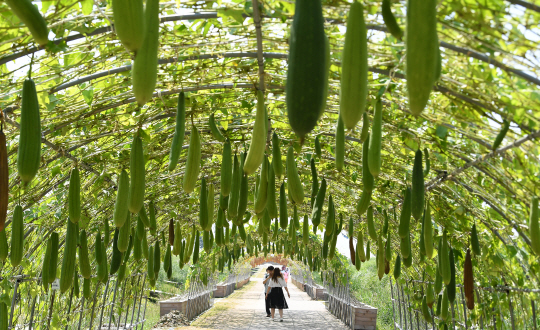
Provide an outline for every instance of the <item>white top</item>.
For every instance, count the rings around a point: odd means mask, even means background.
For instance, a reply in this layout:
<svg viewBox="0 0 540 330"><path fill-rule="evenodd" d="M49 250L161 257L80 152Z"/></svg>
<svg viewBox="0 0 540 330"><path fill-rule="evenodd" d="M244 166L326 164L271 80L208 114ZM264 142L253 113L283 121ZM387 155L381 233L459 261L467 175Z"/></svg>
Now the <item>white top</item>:
<svg viewBox="0 0 540 330"><path fill-rule="evenodd" d="M271 279L267 282L269 287L271 288L278 287L287 287L287 285L284 279L282 278L278 278L276 283L273 279Z"/></svg>

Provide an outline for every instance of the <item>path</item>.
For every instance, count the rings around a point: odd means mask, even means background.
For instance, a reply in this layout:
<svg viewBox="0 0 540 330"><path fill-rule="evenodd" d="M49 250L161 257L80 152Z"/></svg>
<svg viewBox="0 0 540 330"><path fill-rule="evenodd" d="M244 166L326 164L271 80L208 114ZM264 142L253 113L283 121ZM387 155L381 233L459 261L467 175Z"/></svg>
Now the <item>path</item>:
<svg viewBox="0 0 540 330"><path fill-rule="evenodd" d="M284 322L273 322L265 315L264 290L262 283L264 272L268 264L260 266L258 272L253 275L249 283L226 298L216 299L213 307L204 313L195 320L188 329L274 329L286 328L291 329L308 329L312 330L327 329L349 329L343 323L326 310L324 302L311 300L307 293L301 291L289 281L288 286L291 298L287 300L289 309L284 311ZM276 319L280 318L276 309Z"/></svg>

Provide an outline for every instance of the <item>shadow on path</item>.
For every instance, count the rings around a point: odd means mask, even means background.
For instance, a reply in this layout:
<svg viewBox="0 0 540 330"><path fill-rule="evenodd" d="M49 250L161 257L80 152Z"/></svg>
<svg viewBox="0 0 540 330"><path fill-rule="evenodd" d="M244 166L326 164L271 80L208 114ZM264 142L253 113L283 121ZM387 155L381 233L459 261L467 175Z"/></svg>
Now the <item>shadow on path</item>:
<svg viewBox="0 0 540 330"><path fill-rule="evenodd" d="M181 329L201 330L206 329L278 329L282 328L320 330L325 329L349 329L345 325L328 311L326 309L323 301L313 301L306 293L301 291L289 281L288 286L291 298L287 300L290 309L284 311L284 322L274 322L265 315L264 288L262 283L264 272L268 264L260 266L259 271L252 276L249 283L226 298L216 299L213 307L201 315L188 327L176 328ZM276 321L280 318L276 309Z"/></svg>

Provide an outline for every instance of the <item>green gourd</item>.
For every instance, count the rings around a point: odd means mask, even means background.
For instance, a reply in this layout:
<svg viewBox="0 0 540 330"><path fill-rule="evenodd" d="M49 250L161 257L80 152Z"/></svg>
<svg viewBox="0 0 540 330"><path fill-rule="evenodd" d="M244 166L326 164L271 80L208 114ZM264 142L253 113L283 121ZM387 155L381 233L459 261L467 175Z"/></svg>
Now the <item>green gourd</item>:
<svg viewBox="0 0 540 330"><path fill-rule="evenodd" d="M367 31L364 19L364 9L361 3L354 1L351 5L347 21L347 27L341 65L342 69L340 95L340 116L346 129L353 129L361 118L364 112L368 93L368 60Z"/></svg>
<svg viewBox="0 0 540 330"><path fill-rule="evenodd" d="M286 229L288 225L288 213L287 198L286 196L284 183L282 183L280 188L279 207L279 214L280 226L282 229Z"/></svg>
<svg viewBox="0 0 540 330"><path fill-rule="evenodd" d="M358 201L356 206L356 210L358 215L361 216L365 213L370 205L372 193L371 191L364 190L361 195L360 199Z"/></svg>
<svg viewBox="0 0 540 330"><path fill-rule="evenodd" d="M373 206L370 205L368 208L367 213L367 218L366 216L367 221L368 233L371 239L373 239L375 242L377 239L377 235L373 218Z"/></svg>
<svg viewBox="0 0 540 330"><path fill-rule="evenodd" d="M159 0L147 0L144 15L144 30L142 43L133 62L132 69L132 76L133 92L138 105L141 107L152 98L155 88L157 80L158 62L159 38Z"/></svg>
<svg viewBox="0 0 540 330"><path fill-rule="evenodd" d="M313 209L313 205L317 195L319 189L319 185L316 167L314 157L311 157L310 163L312 178L311 200L311 203L310 205Z"/></svg>
<svg viewBox="0 0 540 330"><path fill-rule="evenodd" d="M134 258L136 262L140 260L142 257L142 242L140 238L139 237L138 233L135 233L135 236L133 240L133 248Z"/></svg>
<svg viewBox="0 0 540 330"><path fill-rule="evenodd" d="M394 270L393 272L395 280L398 280L401 274L401 258L399 254L398 254L396 258L396 261L394 265Z"/></svg>
<svg viewBox="0 0 540 330"><path fill-rule="evenodd" d="M374 188L374 178L369 168L369 152L370 138L369 134L363 144L362 155L362 181L364 190L371 193Z"/></svg>
<svg viewBox="0 0 540 330"><path fill-rule="evenodd" d="M221 179L220 186L221 196L229 196L231 190L233 165L232 162L232 153L230 140L227 140L224 144L223 148L221 164Z"/></svg>
<svg viewBox="0 0 540 330"><path fill-rule="evenodd" d="M148 252L149 251L148 248L147 236L146 233L142 236L141 243L141 248L143 257L148 260L149 257Z"/></svg>
<svg viewBox="0 0 540 330"><path fill-rule="evenodd" d="M336 145L335 146L335 162L336 170L340 172L343 171L345 155L345 138L344 125L341 116L339 116L336 127L335 140Z"/></svg>
<svg viewBox="0 0 540 330"><path fill-rule="evenodd" d="M151 229L151 226L150 221L146 212L144 205L143 204L143 208L142 206L141 209L138 214L138 216L143 223L146 227Z"/></svg>
<svg viewBox="0 0 540 330"><path fill-rule="evenodd" d="M47 45L49 41L48 38L49 31L45 20L41 14L37 6L33 4L31 0L5 0L6 3L14 14L22 21L29 30L32 36L37 43L41 46Z"/></svg>
<svg viewBox="0 0 540 330"><path fill-rule="evenodd" d="M303 232L302 230L303 238L303 243L306 247L309 243L309 225L308 216L306 215L304 216L303 225Z"/></svg>
<svg viewBox="0 0 540 330"><path fill-rule="evenodd" d="M297 0L295 4L295 13L291 27L291 34L289 40L289 52L286 88L286 103L289 122L293 131L303 140L306 134L313 130L326 105L326 96L328 80L328 69L329 55L328 50L322 45L327 45L328 41L324 31L324 22L321 0Z"/></svg>
<svg viewBox="0 0 540 330"><path fill-rule="evenodd" d="M428 307L427 301L427 297L425 295L422 300L422 313L424 318L426 322L431 323L432 321L432 317Z"/></svg>
<svg viewBox="0 0 540 330"><path fill-rule="evenodd" d="M77 223L80 219L81 215L80 192L80 178L79 171L76 166L71 172L70 179L68 194L68 212L69 218L72 222Z"/></svg>
<svg viewBox="0 0 540 330"><path fill-rule="evenodd" d="M398 24L396 19L391 10L391 0L383 0L382 3L381 9L383 20L388 30L391 34L393 36L400 41L402 40L403 36L403 32Z"/></svg>
<svg viewBox="0 0 540 330"><path fill-rule="evenodd" d="M451 303L454 303L456 296L456 290L455 265L453 249L450 248L449 251L450 276L450 281L446 286L446 288L448 292L448 298Z"/></svg>
<svg viewBox="0 0 540 330"><path fill-rule="evenodd" d="M401 238L401 246L400 244L401 251L401 255L402 255L404 259L406 259L410 256L409 252L411 248L410 245L410 236L406 236L405 238Z"/></svg>
<svg viewBox="0 0 540 330"><path fill-rule="evenodd" d="M323 207L326 191L327 183L326 185L326 180L323 178L313 206L311 218L312 219L313 229L314 234L316 234L317 228L317 227L320 223L322 214Z"/></svg>
<svg viewBox="0 0 540 330"><path fill-rule="evenodd" d="M296 204L302 204L304 199L304 192L302 183L299 176L296 161L294 155L293 147L292 146L288 148L287 157L287 169L288 189L288 193L292 200Z"/></svg>
<svg viewBox="0 0 540 330"><path fill-rule="evenodd" d="M115 32L122 43L129 51L136 52L139 50L143 42L144 32L144 19L143 0L113 0L112 3L114 23Z"/></svg>
<svg viewBox="0 0 540 330"><path fill-rule="evenodd" d="M424 174L423 172L424 178L427 177L430 171L430 165L429 150L426 148L424 148L424 153L425 165Z"/></svg>
<svg viewBox="0 0 540 330"><path fill-rule="evenodd" d="M232 185L231 192L229 196L227 212L228 212L228 218L232 220L233 219L238 216L238 210L241 180L241 173L239 161L237 155L234 156L233 166Z"/></svg>
<svg viewBox="0 0 540 330"><path fill-rule="evenodd" d="M441 304L441 310L440 315L441 319L446 321L448 319L449 305L448 293L446 287L443 292Z"/></svg>
<svg viewBox="0 0 540 330"><path fill-rule="evenodd" d="M161 265L160 263L161 261L161 254L159 240L156 240L155 244L154 245L154 251L153 249L154 255L153 271L155 275L154 279L155 277L157 280L157 274L159 273Z"/></svg>
<svg viewBox="0 0 540 330"><path fill-rule="evenodd" d="M442 283L443 281L440 272L439 268L437 266L435 277L434 289L436 294L439 294L441 291L443 286Z"/></svg>
<svg viewBox="0 0 540 330"><path fill-rule="evenodd" d="M201 230L205 231L208 226L208 201L207 194L206 179L203 177L201 181L200 195L199 200L199 222L201 229Z"/></svg>
<svg viewBox="0 0 540 330"><path fill-rule="evenodd" d="M281 151L280 146L280 140L276 133L277 132L274 132L272 138L272 164L275 175L279 178L281 178L284 174L284 167L283 167Z"/></svg>
<svg viewBox="0 0 540 330"><path fill-rule="evenodd" d="M134 138L131 146L130 165L130 176L131 180L129 188L129 202L128 207L130 212L137 215L143 206L145 190L145 165L142 141L138 134Z"/></svg>
<svg viewBox="0 0 540 330"><path fill-rule="evenodd" d="M87 239L86 231L83 229L80 233L79 239L80 243L78 248L79 250L79 269L82 276L89 279L91 276L91 267L89 257Z"/></svg>
<svg viewBox="0 0 540 330"><path fill-rule="evenodd" d="M476 226L476 224L473 224L471 231L470 239L472 251L476 256L480 256L483 254L482 253L478 237ZM540 234L540 229L539 232Z"/></svg>
<svg viewBox="0 0 540 330"><path fill-rule="evenodd" d="M120 252L126 252L129 244L129 239L131 231L131 227L130 220L131 216L128 214L127 218L123 225L118 231L117 247Z"/></svg>
<svg viewBox="0 0 540 330"><path fill-rule="evenodd" d="M315 141L315 153L319 159L322 157L322 150L319 138L319 136L316 136Z"/></svg>
<svg viewBox="0 0 540 330"><path fill-rule="evenodd" d="M537 256L540 256L540 228L539 221L538 200L538 196L533 196L531 202L531 207L529 221L529 232L531 243L531 249L535 252Z"/></svg>
<svg viewBox="0 0 540 330"><path fill-rule="evenodd" d="M437 0L409 0L407 3L407 21L405 46L406 46L406 66L407 85L409 104L409 108L412 114L418 116L424 110L437 77L438 66L440 59L436 51L438 47L437 24Z"/></svg>
<svg viewBox="0 0 540 330"><path fill-rule="evenodd" d="M50 236L48 240L47 239L46 251L44 255L42 266L42 272L41 276L42 280L42 285L46 292L47 290L48 292L49 280L49 275L51 264L50 262L52 250L51 252L52 245L51 238ZM5 238L5 230L0 231L0 236L4 236ZM6 243L6 249L7 247L7 241ZM6 256L7 258L7 253ZM3 259L2 262L4 261Z"/></svg>
<svg viewBox="0 0 540 330"><path fill-rule="evenodd" d="M356 249L357 255L356 261L357 265L359 262L357 261L364 262L366 261L366 255L364 250L364 246L363 233L362 229L360 228L358 232Z"/></svg>
<svg viewBox="0 0 540 330"><path fill-rule="evenodd" d="M35 176L39 169L41 158L41 126L39 108L39 104L35 85L32 79L28 78L23 82L22 95L20 127L19 144L18 148L17 163L18 173L23 183L28 184ZM31 1L25 0L8 0L12 3L18 2L25 3Z"/></svg>
<svg viewBox="0 0 540 330"><path fill-rule="evenodd" d="M185 96L184 92L180 92L178 96L176 117L175 132L173 136L173 140L171 145L171 149L169 157L168 171L172 172L177 166L182 149L185 135ZM142 1L140 0L136 0L135 2Z"/></svg>
<svg viewBox="0 0 540 330"><path fill-rule="evenodd" d="M369 135L369 129L370 125L369 121L369 117L367 112L364 112L363 115L363 121L361 133L360 138L361 143L363 143L368 139Z"/></svg>
<svg viewBox="0 0 540 330"><path fill-rule="evenodd" d="M431 209L430 202L429 200L426 204L424 224L423 239L424 246L425 250L425 254L428 259L431 259L433 256L433 230L432 226Z"/></svg>
<svg viewBox="0 0 540 330"><path fill-rule="evenodd" d="M369 171L374 178L378 177L380 173L381 167L381 156L382 134L382 103L380 98L378 98L375 104L375 108L371 133L369 137L368 160L367 158Z"/></svg>
<svg viewBox="0 0 540 330"><path fill-rule="evenodd" d="M212 113L209 117L209 122L208 120L210 131L213 137L220 142L225 142L226 140L225 138L217 126L214 117L215 113Z"/></svg>
<svg viewBox="0 0 540 330"><path fill-rule="evenodd" d="M89 279L84 278L83 281L83 297L86 299L90 299L91 295L91 289L90 291L91 280Z"/></svg>
<svg viewBox="0 0 540 330"><path fill-rule="evenodd" d="M264 104L264 96L260 89L257 93L257 107L250 145L247 156L244 163L243 170L246 175L250 175L254 173L262 163L264 159L267 131L266 126L268 121L265 121L266 115L266 108Z"/></svg>
<svg viewBox="0 0 540 330"><path fill-rule="evenodd" d="M378 275L380 281L384 275L385 267L385 250L384 245L382 239L382 235L378 235L380 236L377 239L378 250L377 251L377 265L378 271L377 273Z"/></svg>
<svg viewBox="0 0 540 330"><path fill-rule="evenodd" d="M76 261L77 239L78 233L76 224L68 220L67 225L66 235L64 247L64 253L61 270L60 283L60 292L63 293L67 291L72 285L76 268Z"/></svg>
<svg viewBox="0 0 540 330"><path fill-rule="evenodd" d="M154 202L152 200L149 204L149 214L148 219L150 231L152 235L155 235L156 233L157 228L156 217Z"/></svg>
<svg viewBox="0 0 540 330"><path fill-rule="evenodd" d="M200 243L199 232L197 231L195 238L195 245L193 253L193 263L194 265L198 263L199 259L199 249ZM227 240L228 242L228 239Z"/></svg>
<svg viewBox="0 0 540 330"><path fill-rule="evenodd" d="M275 187L276 181L276 175L275 175L273 163L268 169L268 179L267 190L266 197L267 195L266 207L268 211L270 218L274 219L278 217L278 209L276 201L277 200L276 195ZM273 161L275 161L275 157L274 159Z"/></svg>
<svg viewBox="0 0 540 330"><path fill-rule="evenodd" d="M498 134L492 146L492 150L497 150L500 145L505 137L509 129L510 123L509 121L505 120L503 120L503 124L501 130Z"/></svg>
<svg viewBox="0 0 540 330"><path fill-rule="evenodd" d="M112 252L111 263L109 271L110 275L112 275L116 273L120 267L122 259L122 253L118 248L119 233L120 229L115 229L115 233L114 234Z"/></svg>
<svg viewBox="0 0 540 330"><path fill-rule="evenodd" d="M413 167L412 178L411 194L412 198L411 203L411 212L414 219L419 220L422 216L424 209L424 190L425 192L423 169L422 152L419 148L415 154L415 158Z"/></svg>
<svg viewBox="0 0 540 330"><path fill-rule="evenodd" d="M192 124L190 140L186 162L185 170L183 180L183 189L185 193L191 193L195 188L196 183L199 175L200 170L201 156L201 146L200 135L198 129Z"/></svg>
<svg viewBox="0 0 540 330"><path fill-rule="evenodd" d="M14 210L12 220L11 242L10 247L10 260L12 267L16 267L20 265L23 257L24 251L24 228L23 211L21 206L17 205ZM76 237L75 239L75 245L76 243ZM72 226L75 227L75 225Z"/></svg>
<svg viewBox="0 0 540 330"><path fill-rule="evenodd" d="M149 279L153 279L155 277L154 270L154 250L153 246L150 246L149 249L148 254L147 271L147 275ZM159 259L157 262L159 263Z"/></svg>
<svg viewBox="0 0 540 330"><path fill-rule="evenodd" d="M404 238L409 235L410 231L410 221L412 209L412 197L411 190L408 186L403 192L404 196L400 218L399 227L398 233L401 238Z"/></svg>
<svg viewBox="0 0 540 330"><path fill-rule="evenodd" d="M254 210L257 214L262 212L266 208L268 192L268 170L269 164L266 155L263 160L262 165L260 172L260 179L258 191L255 199L254 206Z"/></svg>
<svg viewBox="0 0 540 330"><path fill-rule="evenodd" d="M443 233L443 235L442 240L439 260L440 264L440 270L443 280L444 284L447 285L450 283L451 279L451 273L449 255L449 248L447 240L447 236L446 229Z"/></svg>
<svg viewBox="0 0 540 330"><path fill-rule="evenodd" d="M326 228L325 232L325 236L333 237L334 233L335 225L335 209L332 196L330 193L329 197L328 206L327 219L325 228Z"/></svg>

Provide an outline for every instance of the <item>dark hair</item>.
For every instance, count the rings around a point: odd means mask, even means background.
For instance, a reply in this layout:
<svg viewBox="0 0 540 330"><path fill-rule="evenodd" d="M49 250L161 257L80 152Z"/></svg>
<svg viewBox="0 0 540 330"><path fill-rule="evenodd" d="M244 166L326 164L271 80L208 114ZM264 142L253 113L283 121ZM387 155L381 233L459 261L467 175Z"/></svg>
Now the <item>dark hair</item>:
<svg viewBox="0 0 540 330"><path fill-rule="evenodd" d="M272 266L270 266L266 269L268 270L272 270L275 268Z"/></svg>
<svg viewBox="0 0 540 330"><path fill-rule="evenodd" d="M272 280L277 283L278 282L278 278L282 278L283 280L283 276L282 276L279 268L277 266L273 271Z"/></svg>

